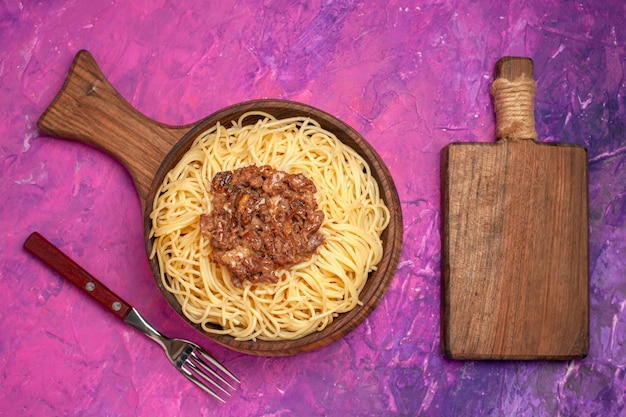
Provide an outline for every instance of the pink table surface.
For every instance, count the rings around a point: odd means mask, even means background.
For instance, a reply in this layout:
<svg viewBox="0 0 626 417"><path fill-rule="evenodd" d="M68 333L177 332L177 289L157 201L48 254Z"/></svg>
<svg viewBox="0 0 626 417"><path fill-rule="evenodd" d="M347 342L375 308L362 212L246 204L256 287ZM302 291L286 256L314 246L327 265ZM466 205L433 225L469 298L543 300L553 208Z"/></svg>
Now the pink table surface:
<svg viewBox="0 0 626 417"><path fill-rule="evenodd" d="M0 318L0 416L610 416L625 415L626 323L626 98L624 68L626 64L626 3L620 0L590 1L533 0L523 1L286 1L78 1L4 2L0 4ZM35 123L60 88L74 56L79 49L89 49L120 94L148 117L170 124L192 123L227 105L255 98L286 98L316 106L348 122L370 142L387 163L398 188L404 216L404 246L397 273L384 299L369 318L345 338L319 350L291 357L269 358L239 354L209 342L175 315L153 283L144 249L141 207L129 174L115 159L88 146L40 134ZM494 119L489 90L494 62L503 55L527 55L535 61L538 83L536 115L540 140L582 144L589 150L591 298L591 348L588 358L566 362L455 362L440 354L440 209L439 158L442 147L453 141L494 141ZM177 374L157 345L125 325L22 250L24 239L37 229L140 310L161 330L200 342L242 378L241 388L222 406Z"/></svg>

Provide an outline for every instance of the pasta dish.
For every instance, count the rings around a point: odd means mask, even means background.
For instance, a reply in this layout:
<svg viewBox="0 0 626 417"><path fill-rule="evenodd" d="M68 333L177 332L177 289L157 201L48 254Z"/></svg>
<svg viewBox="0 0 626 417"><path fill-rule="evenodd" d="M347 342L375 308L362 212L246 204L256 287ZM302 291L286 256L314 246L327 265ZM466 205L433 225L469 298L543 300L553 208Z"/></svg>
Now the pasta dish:
<svg viewBox="0 0 626 417"><path fill-rule="evenodd" d="M208 333L227 334L239 340L283 340L296 339L325 328L340 314L351 310L360 303L359 295L368 277L382 258L383 248L380 236L389 223L389 213L366 161L354 150L343 143L314 120L304 117L277 119L268 113L248 112L228 126L217 124L198 135L188 151L166 176L154 199L151 213L153 246L150 256L157 259L163 286L175 296L185 316ZM201 223L215 208L213 179L223 174L248 167L263 167L304 178L314 183L316 208L324 214L316 219L319 235L312 253L272 272L273 280L262 281L234 279L225 263L214 262L216 249L212 247L210 235Z"/></svg>

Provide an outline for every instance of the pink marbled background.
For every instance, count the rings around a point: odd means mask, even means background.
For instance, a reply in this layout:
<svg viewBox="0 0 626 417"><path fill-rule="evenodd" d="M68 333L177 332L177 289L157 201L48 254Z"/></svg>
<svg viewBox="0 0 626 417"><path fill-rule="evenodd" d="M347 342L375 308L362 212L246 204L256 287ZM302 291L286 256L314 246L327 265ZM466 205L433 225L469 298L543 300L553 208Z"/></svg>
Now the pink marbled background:
<svg viewBox="0 0 626 417"><path fill-rule="evenodd" d="M626 105L624 68L626 64L625 4L620 0L592 1L531 0L523 1L450 0L410 1L171 1L6 1L0 2L0 264L0 416L472 416L624 416L626 381ZM210 343L176 317L154 286L144 251L140 205L128 173L114 159L87 146L40 135L35 123L61 86L77 50L89 49L110 81L131 104L148 116L169 124L191 123L226 105L255 98L274 97L301 101L329 112L351 124L377 149L393 173L403 206L405 243L397 274L382 303L365 322L345 338L323 349L294 357L268 358L241 355ZM587 359L569 362L453 362L442 358L439 348L440 267L439 152L450 141L492 141L495 134L489 87L494 63L502 55L525 55L534 59L539 84L536 109L537 127L541 139L583 144L589 149L591 246L591 350ZM241 388L225 406L213 401L177 373L156 345L122 323L21 250L24 238L37 229L144 313L162 332L188 337L203 344L242 378Z"/></svg>

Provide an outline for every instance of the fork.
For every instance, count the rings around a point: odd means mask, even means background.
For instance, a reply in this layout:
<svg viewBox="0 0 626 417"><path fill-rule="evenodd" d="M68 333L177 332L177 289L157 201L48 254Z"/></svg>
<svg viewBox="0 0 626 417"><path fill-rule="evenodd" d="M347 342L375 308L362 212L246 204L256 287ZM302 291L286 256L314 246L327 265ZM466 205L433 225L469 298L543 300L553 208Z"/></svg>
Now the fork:
<svg viewBox="0 0 626 417"><path fill-rule="evenodd" d="M225 402L223 395L231 395L230 390L236 390L235 385L241 381L223 365L196 344L186 340L166 337L155 329L136 309L119 297L40 234L34 231L24 243L24 248L61 275L77 286L126 323L140 331L157 343L163 348L171 363L186 377L198 386L221 402Z"/></svg>

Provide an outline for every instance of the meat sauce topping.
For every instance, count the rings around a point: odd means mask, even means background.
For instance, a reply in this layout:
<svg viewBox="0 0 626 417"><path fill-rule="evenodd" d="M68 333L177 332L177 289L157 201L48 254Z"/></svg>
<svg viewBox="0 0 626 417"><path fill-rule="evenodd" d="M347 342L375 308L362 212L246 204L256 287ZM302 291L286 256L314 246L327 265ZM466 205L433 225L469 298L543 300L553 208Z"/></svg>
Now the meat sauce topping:
<svg viewBox="0 0 626 417"><path fill-rule="evenodd" d="M230 272L232 282L240 288L246 280L253 283L268 282L277 282L275 271L308 259L323 242L323 237L318 231L324 218L323 212L319 210L315 199L316 185L302 174L291 174L273 169L269 165L244 167L236 170L219 172L212 178L213 209L211 213L200 215L201 233L209 240L213 250L213 261L226 267Z"/></svg>

